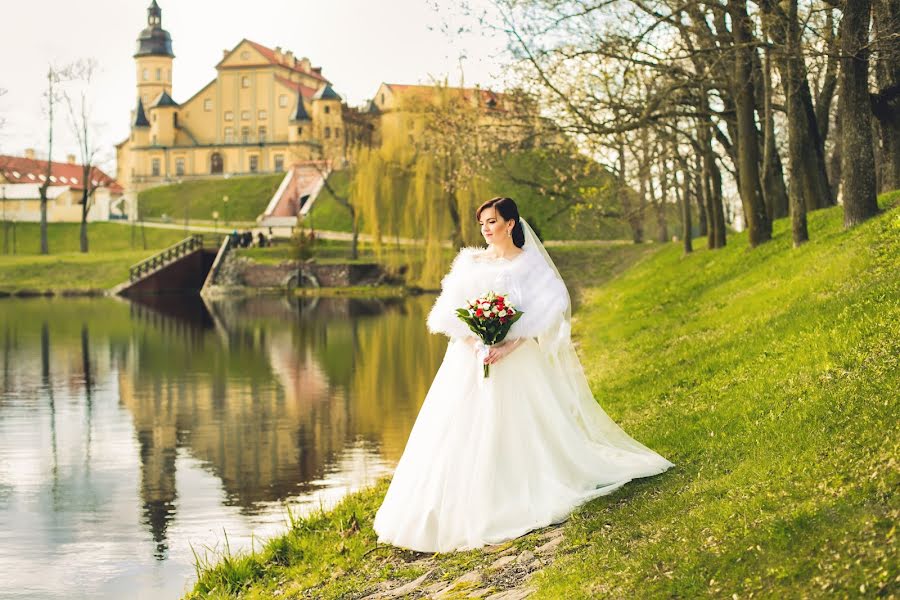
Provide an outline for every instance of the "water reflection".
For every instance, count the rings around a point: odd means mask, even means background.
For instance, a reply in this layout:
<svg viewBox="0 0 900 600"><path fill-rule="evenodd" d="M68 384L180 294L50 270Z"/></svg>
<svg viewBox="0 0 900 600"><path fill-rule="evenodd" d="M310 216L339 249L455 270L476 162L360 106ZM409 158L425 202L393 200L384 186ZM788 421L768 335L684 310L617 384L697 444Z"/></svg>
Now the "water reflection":
<svg viewBox="0 0 900 600"><path fill-rule="evenodd" d="M0 303L2 366L0 390L0 570L11 574L12 597L48 597L99 596L178 597L192 571L192 548L215 547L225 529L233 548L281 530L285 500L302 507L327 503L389 471L401 453L417 411L446 346L444 341L425 332L424 321L430 298L402 300L258 298L210 303L179 298L134 305L114 300L15 300Z"/></svg>

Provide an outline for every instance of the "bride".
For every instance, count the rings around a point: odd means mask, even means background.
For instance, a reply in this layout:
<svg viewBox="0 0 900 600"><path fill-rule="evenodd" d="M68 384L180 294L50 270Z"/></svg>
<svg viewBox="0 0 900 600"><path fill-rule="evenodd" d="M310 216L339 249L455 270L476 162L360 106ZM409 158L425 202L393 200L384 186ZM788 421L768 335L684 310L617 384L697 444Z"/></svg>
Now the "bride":
<svg viewBox="0 0 900 600"><path fill-rule="evenodd" d="M428 330L450 336L447 352L427 394L373 525L380 541L425 553L471 549L512 539L535 529L565 520L573 509L590 499L613 492L632 479L658 474L675 465L630 437L607 416L592 395L570 338L571 308L569 294L552 260L510 198L493 198L475 212L488 248L463 248L455 258L427 320ZM487 351L454 311L489 290L505 295L523 314L512 326L506 340ZM483 376L482 361L491 365L489 378Z"/></svg>

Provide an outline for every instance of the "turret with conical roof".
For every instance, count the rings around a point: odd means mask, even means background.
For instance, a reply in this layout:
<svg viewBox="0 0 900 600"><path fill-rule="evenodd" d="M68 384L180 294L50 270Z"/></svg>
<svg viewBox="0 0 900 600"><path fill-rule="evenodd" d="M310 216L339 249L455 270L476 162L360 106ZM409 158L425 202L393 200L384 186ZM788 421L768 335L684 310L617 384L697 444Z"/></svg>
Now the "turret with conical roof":
<svg viewBox="0 0 900 600"><path fill-rule="evenodd" d="M147 10L147 27L142 30L137 39L137 47L134 56L136 62L138 95L146 108L163 92L171 94L172 70L174 54L172 50L172 41L169 32L162 28L162 11L156 0L152 0Z"/></svg>
<svg viewBox="0 0 900 600"><path fill-rule="evenodd" d="M328 82L317 90L312 99L312 119L316 136L322 143L326 153L332 155L335 148L340 146L342 131L342 99Z"/></svg>

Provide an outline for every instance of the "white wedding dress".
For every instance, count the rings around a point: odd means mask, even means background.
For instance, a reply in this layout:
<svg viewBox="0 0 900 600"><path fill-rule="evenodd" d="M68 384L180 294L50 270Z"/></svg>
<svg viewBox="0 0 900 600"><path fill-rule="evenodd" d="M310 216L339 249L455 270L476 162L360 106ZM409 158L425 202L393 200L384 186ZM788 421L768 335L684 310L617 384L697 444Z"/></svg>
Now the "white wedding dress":
<svg viewBox="0 0 900 600"><path fill-rule="evenodd" d="M630 437L607 416L591 394L569 337L569 295L551 260L526 224L526 251L511 259L487 258L482 248L463 248L455 258L427 320L428 329L451 337L446 354L425 398L387 492L373 522L379 541L422 552L440 552L471 549L512 539L534 529L565 520L573 509L590 499L613 492L632 479L658 474L675 465ZM463 338L474 336L455 313L466 301L490 291L504 293L523 313L506 338L528 340L490 368L490 376L484 379L481 361Z"/></svg>

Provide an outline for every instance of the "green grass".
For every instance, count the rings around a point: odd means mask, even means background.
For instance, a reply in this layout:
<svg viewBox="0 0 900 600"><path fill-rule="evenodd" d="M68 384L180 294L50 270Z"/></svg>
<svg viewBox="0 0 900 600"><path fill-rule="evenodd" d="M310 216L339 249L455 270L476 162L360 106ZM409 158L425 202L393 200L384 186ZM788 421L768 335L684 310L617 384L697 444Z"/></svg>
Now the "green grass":
<svg viewBox="0 0 900 600"><path fill-rule="evenodd" d="M40 255L40 229L37 223L16 223L16 255L0 255L0 291L9 292L27 289L45 291L106 289L128 279L128 267L161 249L176 243L185 237L184 231L148 228L143 229L112 223L92 223L88 225L89 251L86 255L79 252L79 224L62 223L48 225L49 255ZM0 249L2 249L2 224L0 224ZM8 249L12 252L11 230ZM146 251L143 243L146 239Z"/></svg>
<svg viewBox="0 0 900 600"><path fill-rule="evenodd" d="M777 221L773 241L751 251L744 234L734 235L725 249L683 255L678 244L633 249L624 258L632 266L616 276L613 261L590 261L591 252L602 257L611 248L552 249L566 278L583 293L574 328L581 356L594 393L609 414L634 436L677 464L662 476L634 482L579 509L566 524L564 544L556 562L536 576L537 598L597 598L894 596L898 593L896 524L900 519L900 504L897 500L900 406L900 208L895 207L859 227L844 232L840 207L809 214L812 242L793 250L788 220ZM288 532L254 554L201 564L200 579L190 596L262 598L298 596L324 598L355 597L383 579L411 580L426 569L413 553L388 547L375 551L371 521L387 486L383 483L348 497L336 509L295 521ZM489 564L494 556L475 551L436 556L439 576L448 579L474 566ZM900 192L880 198L883 208L900 203ZM521 548L535 543L533 534L512 542Z"/></svg>
<svg viewBox="0 0 900 600"><path fill-rule="evenodd" d="M228 221L254 221L265 209L268 203L284 178L284 173L278 174L234 177L226 179L197 180L150 188L139 193L139 204L143 218L160 219L166 216L174 221L184 220L186 209L191 219L206 220L213 221L213 211L219 212L219 223L224 224L226 217L226 209L222 198L228 195L227 216Z"/></svg>
<svg viewBox="0 0 900 600"><path fill-rule="evenodd" d="M307 217L305 222L307 226L322 230L352 232L352 222L349 212L335 200L334 196L327 187L323 187ZM336 193L342 197L347 198L351 179L347 170L332 173L329 177L329 184Z"/></svg>

